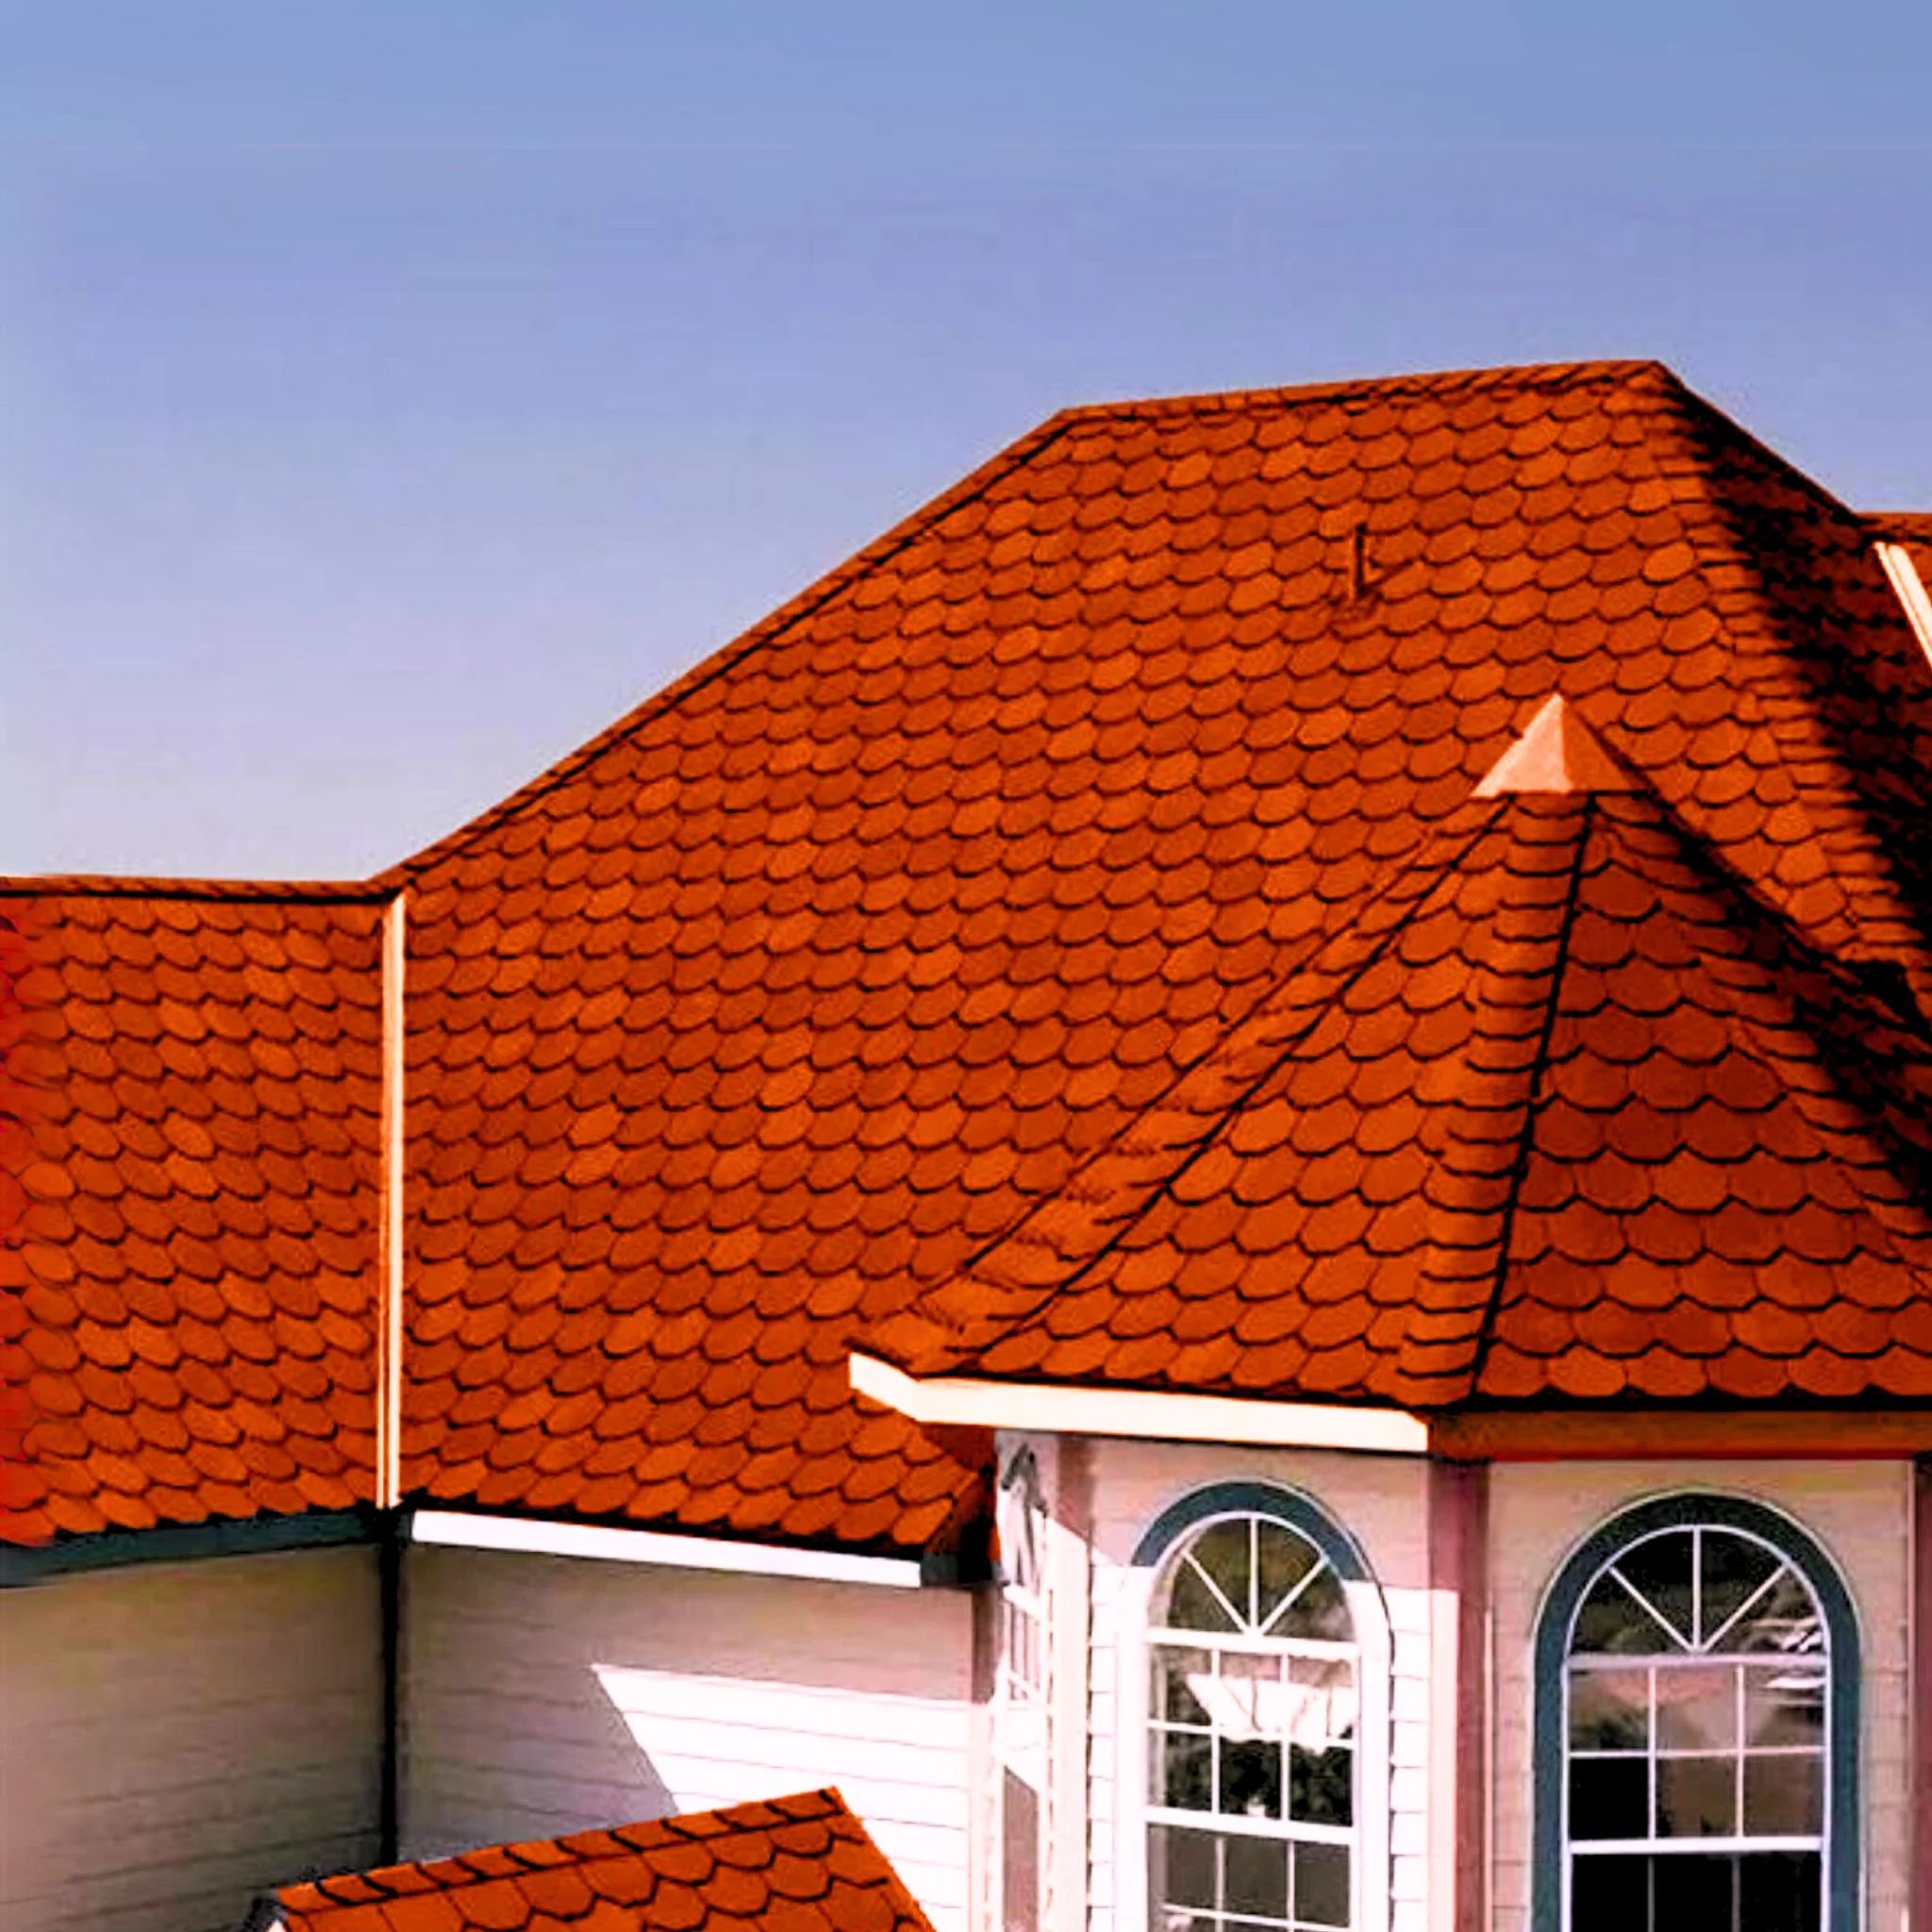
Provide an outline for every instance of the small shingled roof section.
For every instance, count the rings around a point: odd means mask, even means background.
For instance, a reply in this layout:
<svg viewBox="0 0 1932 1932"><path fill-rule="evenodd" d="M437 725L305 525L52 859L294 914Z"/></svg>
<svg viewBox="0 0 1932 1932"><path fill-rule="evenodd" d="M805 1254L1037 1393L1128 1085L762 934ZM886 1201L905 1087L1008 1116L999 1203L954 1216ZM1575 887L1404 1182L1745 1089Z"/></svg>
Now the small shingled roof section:
<svg viewBox="0 0 1932 1932"><path fill-rule="evenodd" d="M931 1932L930 1923L835 1789L708 1812L575 1834L546 1841L507 1844L426 1863L408 1864L285 1888L250 1924L279 1924L289 1932Z"/></svg>
<svg viewBox="0 0 1932 1932"><path fill-rule="evenodd" d="M875 1345L911 1373L1440 1407L1474 1401L1932 1399L1932 1048L1842 969L1813 952L1671 818L1651 792L1526 793L1467 808L1348 930L1314 950L1256 1015L961 1277L878 1331Z"/></svg>
<svg viewBox="0 0 1932 1932"><path fill-rule="evenodd" d="M0 1124L8 1157L0 1185L0 1261L8 1435L1 1497L6 1541L37 1545L59 1536L347 1508L373 1496L374 1348L380 1027L379 908L364 900L151 884L139 892L72 880L0 891L4 978L11 985Z"/></svg>

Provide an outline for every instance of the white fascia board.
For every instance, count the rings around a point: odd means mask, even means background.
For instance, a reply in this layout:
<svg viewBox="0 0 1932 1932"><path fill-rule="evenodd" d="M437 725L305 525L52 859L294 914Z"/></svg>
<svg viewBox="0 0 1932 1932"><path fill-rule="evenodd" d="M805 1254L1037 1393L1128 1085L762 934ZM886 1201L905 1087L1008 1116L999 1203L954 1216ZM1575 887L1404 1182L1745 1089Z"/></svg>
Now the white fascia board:
<svg viewBox="0 0 1932 1932"><path fill-rule="evenodd" d="M1932 666L1932 598L1920 577L1911 555L1903 545L1880 541L1874 546L1881 563L1902 605L1928 663Z"/></svg>
<svg viewBox="0 0 1932 1932"><path fill-rule="evenodd" d="M550 1519L500 1516L419 1508L409 1517L408 1537L415 1542L455 1547L608 1560L671 1567L916 1589L921 1587L921 1565L917 1557L897 1558L575 1524Z"/></svg>
<svg viewBox="0 0 1932 1932"><path fill-rule="evenodd" d="M854 1352L849 1360L853 1390L918 1422L1053 1433L1278 1446L1315 1447L1421 1456L1428 1450L1428 1425L1404 1410L1069 1385L1010 1383L966 1377L915 1378L875 1357Z"/></svg>

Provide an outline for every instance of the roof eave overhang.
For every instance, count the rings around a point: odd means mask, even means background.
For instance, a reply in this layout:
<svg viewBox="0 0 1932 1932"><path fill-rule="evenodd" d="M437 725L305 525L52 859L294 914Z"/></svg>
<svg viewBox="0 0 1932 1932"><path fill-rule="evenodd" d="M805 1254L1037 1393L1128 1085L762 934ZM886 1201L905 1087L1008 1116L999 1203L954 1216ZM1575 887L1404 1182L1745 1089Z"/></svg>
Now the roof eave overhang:
<svg viewBox="0 0 1932 1932"><path fill-rule="evenodd" d="M927 1578L918 1554L902 1557L577 1523L559 1519L418 1507L408 1516L408 1538L412 1543L753 1574L916 1589Z"/></svg>
<svg viewBox="0 0 1932 1932"><path fill-rule="evenodd" d="M1893 1459L1932 1456L1932 1407L1827 1408L1775 1402L1749 1407L1696 1409L1657 1406L1592 1408L1549 1407L1438 1411L1425 1416L1396 1408L942 1375L918 1378L877 1357L855 1352L849 1363L853 1390L924 1425L958 1424L1028 1432L1423 1456L1467 1461L1740 1459L1744 1460Z"/></svg>
<svg viewBox="0 0 1932 1932"><path fill-rule="evenodd" d="M853 1391L924 1424L946 1424L1082 1435L1422 1455L1429 1449L1429 1426L1423 1419L1398 1408L1251 1399L1200 1393L1008 1381L963 1376L915 1377L878 1357L855 1352L849 1359Z"/></svg>
<svg viewBox="0 0 1932 1932"><path fill-rule="evenodd" d="M563 1519L414 1507L401 1512L401 1540L420 1544L626 1562L663 1568L727 1572L905 1588L958 1581L944 1553L913 1553L903 1557L580 1523ZM365 1507L356 1509L100 1533L45 1545L0 1545L0 1589L19 1587L64 1575L156 1563L373 1544L385 1535L385 1514Z"/></svg>

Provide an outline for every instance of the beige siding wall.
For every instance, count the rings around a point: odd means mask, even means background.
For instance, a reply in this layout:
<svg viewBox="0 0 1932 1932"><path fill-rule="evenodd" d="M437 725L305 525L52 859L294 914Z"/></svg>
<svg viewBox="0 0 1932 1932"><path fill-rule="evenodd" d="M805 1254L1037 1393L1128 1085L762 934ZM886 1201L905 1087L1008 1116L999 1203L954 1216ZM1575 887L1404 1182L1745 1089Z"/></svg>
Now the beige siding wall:
<svg viewBox="0 0 1932 1932"><path fill-rule="evenodd" d="M1251 1451L1203 1445L1101 1440L1092 1443L1091 1622L1088 1744L1091 1767L1089 1922L1094 1932L1138 1932L1117 1907L1121 1873L1142 1857L1120 1787L1118 1766L1140 1761L1121 1729L1122 1670L1138 1667L1129 1573L1134 1547L1163 1508L1191 1491L1223 1480L1262 1480L1295 1488L1319 1504L1360 1546L1381 1590L1391 1634L1389 1885L1391 1932L1422 1932L1428 1915L1431 1605L1428 1591L1427 1465L1415 1458L1316 1451Z"/></svg>
<svg viewBox="0 0 1932 1932"><path fill-rule="evenodd" d="M348 1549L247 1556L121 1569L49 1580L0 1595L0 1925L25 1932L234 1932L256 1892L300 1876L368 1864L375 1855L380 1724L376 1585L373 1552Z"/></svg>
<svg viewBox="0 0 1932 1932"><path fill-rule="evenodd" d="M1911 1471L1908 1463L1713 1463L1667 1474L1656 1464L1498 1464L1491 1474L1491 1521L1496 1686L1494 1926L1497 1932L1525 1932L1530 1892L1532 1653L1537 1611L1543 1592L1571 1549L1618 1510L1647 1496L1692 1488L1744 1496L1782 1510L1799 1523L1838 1562L1857 1608L1863 1641L1866 1924L1869 1932L1903 1932L1907 1884Z"/></svg>
<svg viewBox="0 0 1932 1932"><path fill-rule="evenodd" d="M414 1546L406 1566L404 1852L417 1856L837 1785L943 1932L962 1932L966 1910L972 1649L971 1603L965 1592L749 1576L580 1559Z"/></svg>

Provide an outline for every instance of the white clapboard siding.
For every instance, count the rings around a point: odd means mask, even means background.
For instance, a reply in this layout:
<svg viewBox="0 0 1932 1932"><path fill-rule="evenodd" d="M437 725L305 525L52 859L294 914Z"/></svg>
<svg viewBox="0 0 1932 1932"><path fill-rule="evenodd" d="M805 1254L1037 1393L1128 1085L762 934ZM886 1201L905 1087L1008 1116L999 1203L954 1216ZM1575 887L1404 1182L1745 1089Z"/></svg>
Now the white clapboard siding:
<svg viewBox="0 0 1932 1932"><path fill-rule="evenodd" d="M366 1864L374 1857L380 1742L379 1648L375 1563L367 1549L267 1554L112 1570L49 1580L0 1595L0 1926L24 1932L234 1932L256 1892L301 1875Z"/></svg>
<svg viewBox="0 0 1932 1932"><path fill-rule="evenodd" d="M420 1856L837 1785L943 1932L963 1932L966 1900L972 1635L967 1595L417 1544L406 1561L405 1851Z"/></svg>

